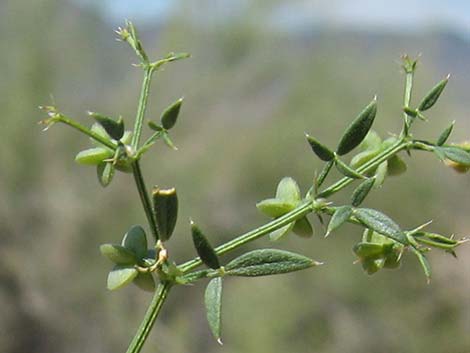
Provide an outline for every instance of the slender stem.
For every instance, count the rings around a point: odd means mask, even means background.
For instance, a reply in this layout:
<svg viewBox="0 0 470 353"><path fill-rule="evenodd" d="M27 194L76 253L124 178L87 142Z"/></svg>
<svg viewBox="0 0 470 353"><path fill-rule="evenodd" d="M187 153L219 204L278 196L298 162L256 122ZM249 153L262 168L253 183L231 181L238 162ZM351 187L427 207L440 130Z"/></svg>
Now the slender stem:
<svg viewBox="0 0 470 353"><path fill-rule="evenodd" d="M151 65L147 65L144 70L144 78L142 84L141 92L139 100L138 105L135 122L133 135L132 139L131 144L134 150L137 150L141 136L143 123L149 95L152 76L154 70Z"/></svg>
<svg viewBox="0 0 470 353"><path fill-rule="evenodd" d="M118 147L114 143L91 130L86 127L62 114L58 114L57 116L59 120L57 120L76 129L100 143L113 150L114 151Z"/></svg>
<svg viewBox="0 0 470 353"><path fill-rule="evenodd" d="M404 95L403 104L404 108L410 108L411 97L413 85L414 72L415 70L414 65L409 66L405 64L404 68L405 72L405 82ZM401 136L408 136L410 127L412 122L412 118L405 112L403 114L404 120L404 124Z"/></svg>
<svg viewBox="0 0 470 353"><path fill-rule="evenodd" d="M155 241L159 239L158 229L157 228L155 219L152 210L151 202L150 201L141 170L139 161L135 160L132 165L132 167L134 178L144 210L151 230L155 238Z"/></svg>
<svg viewBox="0 0 470 353"><path fill-rule="evenodd" d="M165 282L159 284L145 315L144 319L141 324L131 342L126 352L127 353L136 353L140 352L158 316L170 290L172 286L171 282Z"/></svg>

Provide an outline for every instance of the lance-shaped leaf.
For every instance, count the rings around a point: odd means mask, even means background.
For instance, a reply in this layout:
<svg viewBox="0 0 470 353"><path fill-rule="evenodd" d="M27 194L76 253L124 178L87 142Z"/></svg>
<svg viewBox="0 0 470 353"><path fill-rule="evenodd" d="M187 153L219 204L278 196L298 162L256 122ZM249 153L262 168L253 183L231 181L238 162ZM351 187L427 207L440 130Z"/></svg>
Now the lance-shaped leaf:
<svg viewBox="0 0 470 353"><path fill-rule="evenodd" d="M136 286L145 291L149 292L153 292L155 289L155 281L151 273L139 273L133 280L133 282Z"/></svg>
<svg viewBox="0 0 470 353"><path fill-rule="evenodd" d="M209 242L206 237L197 226L194 222L191 221L191 225L192 237L195 248L202 262L211 268L216 269L220 268L220 264L216 253L214 249Z"/></svg>
<svg viewBox="0 0 470 353"><path fill-rule="evenodd" d="M335 164L338 171L345 176L354 179L364 179L367 178L363 175L359 173L350 167L338 158L335 160Z"/></svg>
<svg viewBox="0 0 470 353"><path fill-rule="evenodd" d="M133 266L127 265L117 265L109 272L107 280L107 288L110 290L115 290L123 287L133 281L136 276L138 275L138 271Z"/></svg>
<svg viewBox="0 0 470 353"><path fill-rule="evenodd" d="M376 210L367 208L356 208L353 213L356 218L367 227L378 233L388 237L401 243L406 245L408 242L405 234L400 228L391 218L380 212Z"/></svg>
<svg viewBox="0 0 470 353"><path fill-rule="evenodd" d="M167 241L171 236L174 230L176 224L178 212L178 200L176 190L175 188L163 189L157 187L152 190L153 202L153 206L155 218L159 234L159 239L162 241Z"/></svg>
<svg viewBox="0 0 470 353"><path fill-rule="evenodd" d="M346 205L346 206L337 207L331 218L327 228L327 233L326 231L325 237L326 237L333 231L337 229L346 222L348 221L352 214L353 210L350 206Z"/></svg>
<svg viewBox="0 0 470 353"><path fill-rule="evenodd" d="M434 152L435 150L436 154L444 156L444 158L448 159L459 164L463 166L470 166L470 153L466 151L465 150L455 146L441 146L439 147L435 147Z"/></svg>
<svg viewBox="0 0 470 353"><path fill-rule="evenodd" d="M112 162L103 162L98 164L97 169L97 176L100 183L100 184L104 187L108 186L111 182L114 176L115 172L115 168Z"/></svg>
<svg viewBox="0 0 470 353"><path fill-rule="evenodd" d="M282 216L290 211L295 208L294 204L280 200L276 198L270 198L272 199L267 199L260 202L256 204L256 207L263 213L271 217L276 218Z"/></svg>
<svg viewBox="0 0 470 353"><path fill-rule="evenodd" d="M205 291L205 303L207 319L212 333L215 338L219 344L222 344L221 337L221 312L222 300L221 302L222 294L222 277L216 277L211 280L208 284Z"/></svg>
<svg viewBox="0 0 470 353"><path fill-rule="evenodd" d="M363 141L370 129L372 125L376 115L377 109L377 102L375 98L364 109L356 118L347 129L343 135L339 143L337 150L337 155L342 155L346 154L352 150L356 147Z"/></svg>
<svg viewBox="0 0 470 353"><path fill-rule="evenodd" d="M436 143L437 146L441 146L444 144L445 144L449 137L452 132L455 123L455 119L440 135L437 140Z"/></svg>
<svg viewBox="0 0 470 353"><path fill-rule="evenodd" d="M112 157L114 153L109 149L98 147L93 148L81 151L76 155L75 160L77 163L85 165L97 165L104 161L102 160L108 159Z"/></svg>
<svg viewBox="0 0 470 353"><path fill-rule="evenodd" d="M104 129L110 137L116 140L120 140L124 134L124 122L122 116L116 121L109 117L93 112L88 112L88 114L96 120Z"/></svg>
<svg viewBox="0 0 470 353"><path fill-rule="evenodd" d="M135 264L137 261L135 254L130 250L122 246L115 244L102 244L100 247L101 254L116 264L121 265L126 265Z"/></svg>
<svg viewBox="0 0 470 353"><path fill-rule="evenodd" d="M124 236L122 242L122 246L131 251L136 255L139 260L145 258L147 255L147 240L145 232L142 227L134 224Z"/></svg>
<svg viewBox="0 0 470 353"><path fill-rule="evenodd" d="M313 236L314 232L313 228L307 217L302 217L296 221L293 228L292 229L293 233L301 237L308 238L312 236Z"/></svg>
<svg viewBox="0 0 470 353"><path fill-rule="evenodd" d="M225 268L226 274L234 276L254 277L272 275L286 273L305 269L314 266L321 265L321 263L313 260L302 255L282 250L272 249L262 249L249 252L231 261Z"/></svg>
<svg viewBox="0 0 470 353"><path fill-rule="evenodd" d="M364 199L365 199L372 188L375 182L375 178L369 178L363 182L353 191L351 199L352 205L352 206L356 207L360 205Z"/></svg>
<svg viewBox="0 0 470 353"><path fill-rule="evenodd" d="M301 198L300 190L298 184L293 178L289 177L284 177L279 183L277 187L276 194L276 198L283 201L292 203L292 204L296 205L300 202Z"/></svg>
<svg viewBox="0 0 470 353"><path fill-rule="evenodd" d="M329 149L313 137L307 134L306 133L306 137L309 144L313 151L318 157L319 158L324 161L330 161L334 159L334 152Z"/></svg>
<svg viewBox="0 0 470 353"><path fill-rule="evenodd" d="M447 77L435 85L422 100L419 105L418 108L419 111L424 111L430 109L437 101L446 86L450 76L447 76Z"/></svg>
<svg viewBox="0 0 470 353"><path fill-rule="evenodd" d="M269 236L270 240L275 241L276 241L282 238L290 232L293 228L295 224L295 222L292 222L287 225L280 228L270 233Z"/></svg>
<svg viewBox="0 0 470 353"><path fill-rule="evenodd" d="M168 130L172 128L176 123L180 110L183 101L182 97L165 109L161 116L161 123L164 129Z"/></svg>

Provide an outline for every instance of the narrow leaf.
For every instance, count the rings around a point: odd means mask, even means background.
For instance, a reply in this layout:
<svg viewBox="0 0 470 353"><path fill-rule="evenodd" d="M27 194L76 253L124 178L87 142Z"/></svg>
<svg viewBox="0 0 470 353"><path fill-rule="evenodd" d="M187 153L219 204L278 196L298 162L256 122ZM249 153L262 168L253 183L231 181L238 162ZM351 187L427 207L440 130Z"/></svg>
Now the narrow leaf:
<svg viewBox="0 0 470 353"><path fill-rule="evenodd" d="M377 109L377 103L376 98L364 108L364 109L356 118L347 129L343 135L339 143L337 150L337 155L342 155L346 154L352 150L362 142L366 136L370 129L372 125L376 115Z"/></svg>
<svg viewBox="0 0 470 353"><path fill-rule="evenodd" d="M309 144L313 151L318 157L319 158L324 161L330 161L334 159L334 153L329 149L313 137L307 134L306 133L306 137Z"/></svg>
<svg viewBox="0 0 470 353"><path fill-rule="evenodd" d="M178 213L178 200L176 190L175 188L163 189L157 187L152 190L153 202L153 207L154 213L159 235L159 239L162 241L167 241L171 236L174 230L176 224Z"/></svg>
<svg viewBox="0 0 470 353"><path fill-rule="evenodd" d="M260 202L256 204L256 207L263 213L268 216L275 218L279 217L289 212L296 207L291 203L280 200L276 198L270 198L272 199L267 199Z"/></svg>
<svg viewBox="0 0 470 353"><path fill-rule="evenodd" d="M93 148L81 151L76 155L75 160L77 163L85 165L96 165L100 164L103 160L111 158L113 156L113 152L108 149L100 147L95 147L97 148Z"/></svg>
<svg viewBox="0 0 470 353"><path fill-rule="evenodd" d="M164 142L168 147L176 151L178 149L173 142L169 136L169 134L165 132L163 132L162 135L161 135Z"/></svg>
<svg viewBox="0 0 470 353"><path fill-rule="evenodd" d="M356 208L353 213L356 218L367 227L373 230L378 233L388 237L401 243L406 245L408 243L405 235L398 225L390 218L384 214L376 210L367 208Z"/></svg>
<svg viewBox="0 0 470 353"><path fill-rule="evenodd" d="M346 222L348 221L352 214L353 210L350 206L346 205L346 206L337 207L331 218L327 228L327 233L326 231L325 237L326 237L333 231L337 229Z"/></svg>
<svg viewBox="0 0 470 353"><path fill-rule="evenodd" d="M116 140L120 140L124 134L124 123L122 117L119 117L118 122L109 117L93 112L88 112L88 114L96 120L105 130L110 137Z"/></svg>
<svg viewBox="0 0 470 353"><path fill-rule="evenodd" d="M222 292L222 277L216 277L211 280L208 284L205 291L205 303L207 319L212 333L215 338L219 344L222 344L221 337L221 308L222 300L221 302Z"/></svg>
<svg viewBox="0 0 470 353"><path fill-rule="evenodd" d="M122 246L114 244L102 244L100 247L101 254L116 264L121 265L126 265L135 264L137 260L134 253L128 249Z"/></svg>
<svg viewBox="0 0 470 353"><path fill-rule="evenodd" d="M182 97L168 107L162 114L161 119L161 123L164 129L168 130L172 128L176 123L180 110L183 101Z"/></svg>
<svg viewBox="0 0 470 353"><path fill-rule="evenodd" d="M145 291L150 292L154 292L155 290L155 281L152 274L150 273L139 273L133 280L133 282L136 286Z"/></svg>
<svg viewBox="0 0 470 353"><path fill-rule="evenodd" d="M276 198L296 205L300 202L301 198L300 190L298 184L293 178L289 177L284 177L279 183L277 187L276 194Z"/></svg>
<svg viewBox="0 0 470 353"><path fill-rule="evenodd" d="M195 248L202 262L211 268L216 269L220 268L220 264L216 253L214 249L209 242L206 237L197 226L194 222L191 221L191 225L192 237Z"/></svg>
<svg viewBox="0 0 470 353"><path fill-rule="evenodd" d="M418 107L419 112L420 111L424 111L430 109L437 101L446 86L449 79L449 75L447 77L434 86L423 99L420 103Z"/></svg>
<svg viewBox="0 0 470 353"><path fill-rule="evenodd" d="M351 199L352 205L352 206L356 207L360 205L364 199L365 199L372 188L375 182L375 178L369 178L363 182L353 191Z"/></svg>
<svg viewBox="0 0 470 353"><path fill-rule="evenodd" d="M444 144L445 144L449 137L452 132L455 122L456 121L452 121L452 123L444 130L443 131L438 138L436 144L437 146L441 146Z"/></svg>
<svg viewBox="0 0 470 353"><path fill-rule="evenodd" d="M137 225L133 225L124 236L122 242L122 246L131 251L136 255L138 260L144 259L147 255L147 240L145 232L142 227Z"/></svg>
<svg viewBox="0 0 470 353"><path fill-rule="evenodd" d="M301 237L308 238L312 236L313 236L314 232L313 228L307 217L303 217L298 220L294 223L294 227L292 229L293 233Z"/></svg>
<svg viewBox="0 0 470 353"><path fill-rule="evenodd" d="M438 153L442 153L444 157L463 166L470 166L470 153L465 150L455 146L443 146L441 147L435 147L435 151Z"/></svg>
<svg viewBox="0 0 470 353"><path fill-rule="evenodd" d="M336 159L335 162L336 167L339 172L345 176L354 179L364 179L367 178L363 175L359 173L350 167L342 161L340 159Z"/></svg>
<svg viewBox="0 0 470 353"><path fill-rule="evenodd" d="M261 249L248 252L233 260L225 267L226 274L234 276L254 277L272 275L286 273L304 269L321 264L302 255L282 250L274 249Z"/></svg>
<svg viewBox="0 0 470 353"><path fill-rule="evenodd" d="M325 164L317 178L316 183L318 189L323 183L331 169L334 164L335 164L333 159L332 161L330 161Z"/></svg>
<svg viewBox="0 0 470 353"><path fill-rule="evenodd" d="M107 288L110 290L115 290L123 287L133 281L134 278L138 275L138 271L133 266L129 266L117 265L109 272L107 280Z"/></svg>
<svg viewBox="0 0 470 353"><path fill-rule="evenodd" d="M112 162L102 162L97 165L97 173L98 179L100 183L103 187L107 187L111 182L114 176L115 170L114 166Z"/></svg>

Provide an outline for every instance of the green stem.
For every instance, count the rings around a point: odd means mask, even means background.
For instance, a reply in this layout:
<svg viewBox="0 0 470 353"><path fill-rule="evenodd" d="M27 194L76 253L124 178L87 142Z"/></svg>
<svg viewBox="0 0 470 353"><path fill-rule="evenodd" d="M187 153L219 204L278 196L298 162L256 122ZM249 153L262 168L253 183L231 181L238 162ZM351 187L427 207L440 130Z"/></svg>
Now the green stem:
<svg viewBox="0 0 470 353"><path fill-rule="evenodd" d="M144 78L142 84L141 92L138 104L133 134L131 144L134 150L137 151L138 149L140 139L142 132L142 128L146 109L149 95L152 76L154 70L151 65L147 65L144 70Z"/></svg>
<svg viewBox="0 0 470 353"><path fill-rule="evenodd" d="M114 151L118 147L114 143L91 130L77 122L65 116L65 115L60 114L56 117L58 117L58 121L70 126L90 137L100 143L113 150Z"/></svg>
<svg viewBox="0 0 470 353"><path fill-rule="evenodd" d="M155 219L152 210L152 206L150 201L141 170L139 161L135 160L132 165L132 167L134 178L144 210L151 230L154 236L156 241L159 239L158 229L157 228Z"/></svg>
<svg viewBox="0 0 470 353"><path fill-rule="evenodd" d="M405 67L405 83L403 104L404 108L410 108L411 97L413 85L414 72L414 68L409 68ZM404 126L402 131L401 136L409 136L409 130L411 126L413 117L412 119L406 112L403 113L404 121Z"/></svg>
<svg viewBox="0 0 470 353"><path fill-rule="evenodd" d="M172 286L171 282L165 282L159 284L145 315L144 319L141 324L137 332L133 338L126 352L127 353L136 353L140 352L151 330Z"/></svg>

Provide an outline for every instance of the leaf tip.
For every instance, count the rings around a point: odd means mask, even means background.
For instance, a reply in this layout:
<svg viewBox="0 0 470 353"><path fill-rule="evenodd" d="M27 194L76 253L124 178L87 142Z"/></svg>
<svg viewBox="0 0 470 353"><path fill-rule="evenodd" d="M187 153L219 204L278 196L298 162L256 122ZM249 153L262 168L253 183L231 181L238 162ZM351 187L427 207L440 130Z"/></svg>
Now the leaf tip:
<svg viewBox="0 0 470 353"><path fill-rule="evenodd" d="M217 343L222 346L223 344L223 343L220 337L219 337L217 338L216 339Z"/></svg>

